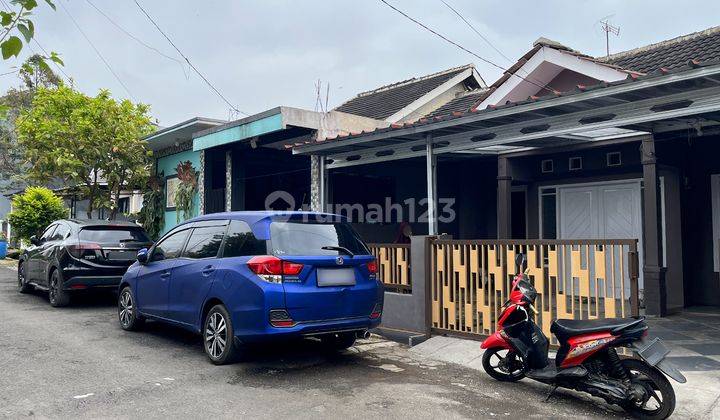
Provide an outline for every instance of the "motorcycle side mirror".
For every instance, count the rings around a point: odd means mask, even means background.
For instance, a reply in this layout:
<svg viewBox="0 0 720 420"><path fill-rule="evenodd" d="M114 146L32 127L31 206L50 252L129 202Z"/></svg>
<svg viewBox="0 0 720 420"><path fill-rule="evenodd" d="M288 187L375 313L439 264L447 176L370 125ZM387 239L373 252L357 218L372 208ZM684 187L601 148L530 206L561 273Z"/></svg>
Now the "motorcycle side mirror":
<svg viewBox="0 0 720 420"><path fill-rule="evenodd" d="M148 259L148 250L147 248L143 248L138 251L138 252L136 257L138 262L141 264L143 264L147 263Z"/></svg>
<svg viewBox="0 0 720 420"><path fill-rule="evenodd" d="M36 246L39 245L39 241L36 235L32 235L29 239L29 240L31 244Z"/></svg>
<svg viewBox="0 0 720 420"><path fill-rule="evenodd" d="M517 266L518 271L522 271L522 267L523 267L526 261L526 258L524 254L520 253L521 254L517 254L515 258L516 268Z"/></svg>

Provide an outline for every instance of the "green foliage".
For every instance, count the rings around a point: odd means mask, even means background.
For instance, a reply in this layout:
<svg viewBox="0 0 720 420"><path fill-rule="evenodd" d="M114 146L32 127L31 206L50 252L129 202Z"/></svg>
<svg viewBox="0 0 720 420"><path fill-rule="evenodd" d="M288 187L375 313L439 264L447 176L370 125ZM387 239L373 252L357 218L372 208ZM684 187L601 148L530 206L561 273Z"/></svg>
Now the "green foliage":
<svg viewBox="0 0 720 420"><path fill-rule="evenodd" d="M177 164L176 171L178 175L179 183L176 189L174 197L176 208L177 221L179 222L181 212L184 220L194 217L194 212L193 203L195 195L197 191L198 179L198 171L195 170L190 161L187 161Z"/></svg>
<svg viewBox="0 0 720 420"><path fill-rule="evenodd" d="M0 115L0 190L7 189L19 189L24 188L25 184L22 180L24 169L22 162L22 151L18 144L15 126L16 119L22 111L30 108L35 91L39 87L53 88L62 85L62 81L49 67L47 68L42 65L44 63L39 55L33 55L26 60L21 67L18 76L23 82L23 87L9 89L0 99L0 108L4 107L6 111L4 115Z"/></svg>
<svg viewBox="0 0 720 420"><path fill-rule="evenodd" d="M105 89L95 97L89 97L67 86L60 86L54 89L39 88L34 95L31 108L23 112L17 122L18 141L27 164L27 179L42 182L61 179L68 185L78 188L81 196L89 200L88 218L96 208L111 208L111 220L118 213L116 204L123 187L143 185L148 175L151 155L142 137L150 133L152 128L146 105L114 100ZM107 181L107 189L100 185Z"/></svg>
<svg viewBox="0 0 720 420"><path fill-rule="evenodd" d="M30 43L35 34L35 27L33 22L30 18L32 14L32 10L39 6L36 0L9 0L13 10L0 10L0 51L4 60L18 56L22 50L24 45L21 37L25 40L25 44ZM42 66L47 66L45 60L50 60L60 65L64 65L56 53L52 52L49 57L41 56ZM54 11L56 5L50 0L44 0Z"/></svg>
<svg viewBox="0 0 720 420"><path fill-rule="evenodd" d="M157 176L151 176L147 184L147 188L144 192L143 199L143 205L138 215L137 221L141 224L152 240L158 240L164 220L165 206L164 173L162 173Z"/></svg>
<svg viewBox="0 0 720 420"><path fill-rule="evenodd" d="M33 235L40 235L47 226L54 221L68 216L68 210L61 199L50 190L43 187L28 187L23 194L19 194L13 197L12 206L13 210L8 215L8 219L15 233L20 239L27 240Z"/></svg>

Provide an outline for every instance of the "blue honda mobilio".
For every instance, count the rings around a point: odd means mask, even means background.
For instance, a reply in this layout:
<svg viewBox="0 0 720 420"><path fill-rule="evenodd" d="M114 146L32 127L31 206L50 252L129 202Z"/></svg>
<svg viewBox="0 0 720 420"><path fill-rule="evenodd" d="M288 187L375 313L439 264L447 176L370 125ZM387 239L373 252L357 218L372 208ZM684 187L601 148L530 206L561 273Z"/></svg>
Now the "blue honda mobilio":
<svg viewBox="0 0 720 420"><path fill-rule="evenodd" d="M173 228L152 247L139 251L137 259L124 276L119 289L118 312L121 328L135 331L147 319L160 320L184 327L202 335L205 352L214 364L224 364L237 359L245 343L302 337L317 337L330 349L343 349L352 346L356 337L367 335L368 330L381 324L384 291L377 278L377 263L364 243L343 217L329 214L305 212L230 212L210 214L189 220Z"/></svg>

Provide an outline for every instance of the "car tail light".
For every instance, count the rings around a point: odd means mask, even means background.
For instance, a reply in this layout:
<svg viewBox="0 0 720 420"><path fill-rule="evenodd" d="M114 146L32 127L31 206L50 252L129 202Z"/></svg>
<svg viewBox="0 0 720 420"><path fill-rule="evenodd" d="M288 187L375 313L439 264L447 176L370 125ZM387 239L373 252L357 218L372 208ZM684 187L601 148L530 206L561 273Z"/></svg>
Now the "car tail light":
<svg viewBox="0 0 720 420"><path fill-rule="evenodd" d="M378 304L375 304L371 313L369 317L372 319L376 319L380 318L382 314L383 306L381 303L376 303Z"/></svg>
<svg viewBox="0 0 720 420"><path fill-rule="evenodd" d="M376 274L378 270L377 260L373 260L369 262L366 265L370 274Z"/></svg>
<svg viewBox="0 0 720 420"><path fill-rule="evenodd" d="M100 244L92 242L77 242L79 243L70 244L66 245L67 250L72 256L76 258L80 258L93 259L97 257L96 251L102 250Z"/></svg>
<svg viewBox="0 0 720 420"><path fill-rule="evenodd" d="M275 327L285 328L294 326L296 323L290 316L286 310L271 310L269 313L269 320L271 325Z"/></svg>
<svg viewBox="0 0 720 420"><path fill-rule="evenodd" d="M303 264L286 261L274 256L255 256L250 259L247 264L251 271L266 281L276 283L281 283L283 275L290 276L296 276L303 270Z"/></svg>

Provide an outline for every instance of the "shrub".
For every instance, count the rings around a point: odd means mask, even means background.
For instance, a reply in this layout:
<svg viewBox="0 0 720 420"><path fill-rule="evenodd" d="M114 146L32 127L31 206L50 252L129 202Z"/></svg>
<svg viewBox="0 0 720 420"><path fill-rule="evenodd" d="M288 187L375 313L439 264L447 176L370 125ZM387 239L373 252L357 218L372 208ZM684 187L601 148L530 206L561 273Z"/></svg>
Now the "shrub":
<svg viewBox="0 0 720 420"><path fill-rule="evenodd" d="M8 219L15 233L20 239L27 240L33 235L40 235L47 226L54 221L68 216L68 209L66 209L61 198L56 195L49 189L42 187L28 187L24 193L14 196L12 202L12 210L8 215Z"/></svg>

